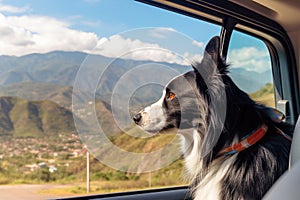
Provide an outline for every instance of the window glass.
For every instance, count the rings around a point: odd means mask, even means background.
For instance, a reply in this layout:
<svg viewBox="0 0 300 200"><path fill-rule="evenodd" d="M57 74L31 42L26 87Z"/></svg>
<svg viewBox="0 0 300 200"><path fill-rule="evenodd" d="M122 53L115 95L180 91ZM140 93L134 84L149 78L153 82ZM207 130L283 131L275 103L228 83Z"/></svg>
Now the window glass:
<svg viewBox="0 0 300 200"><path fill-rule="evenodd" d="M0 196L12 199L42 199L78 195L84 195L88 193L101 193L183 185L183 162L180 155L176 154L176 146L171 146L179 140L173 135L164 135L150 136L137 130L132 125L131 115L142 107L160 98L163 86L167 81L180 73L191 70L190 64L195 61L199 61L203 54L204 46L210 38L220 33L221 27L129 0L82 0L74 1L44 0L34 1L1 0L0 9L0 77ZM171 160L154 153L168 145L168 152L175 155ZM145 155L153 152L154 163L140 157L125 157L128 152L133 155ZM102 140L113 146L108 152L101 151L105 145ZM257 91L251 88L250 92ZM233 48L230 55L234 54Z"/></svg>
<svg viewBox="0 0 300 200"><path fill-rule="evenodd" d="M228 61L231 65L230 71L230 75L234 81L241 89L247 93L256 101L265 105L273 107L275 106L273 82L272 69L269 52L265 44L260 40L251 36L241 33L235 30L232 35L227 58Z"/></svg>

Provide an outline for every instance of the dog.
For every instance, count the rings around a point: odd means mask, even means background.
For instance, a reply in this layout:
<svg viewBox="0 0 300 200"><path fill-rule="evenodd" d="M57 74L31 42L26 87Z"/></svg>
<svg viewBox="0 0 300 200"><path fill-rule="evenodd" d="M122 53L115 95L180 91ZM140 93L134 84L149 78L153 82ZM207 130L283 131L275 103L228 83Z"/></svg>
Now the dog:
<svg viewBox="0 0 300 200"><path fill-rule="evenodd" d="M190 189L192 197L197 200L211 199L236 200L262 199L264 195L277 179L287 170L293 126L283 121L284 116L279 111L254 102L247 94L237 87L228 74L229 67L220 54L220 38L216 35L208 42L201 62L192 63L193 70L178 76L171 80L165 87L161 98L156 102L146 107L132 117L135 123L141 128L151 134L168 130L174 130L182 135L182 150L185 162L186 175L190 183ZM220 110L225 113L219 114Z"/></svg>

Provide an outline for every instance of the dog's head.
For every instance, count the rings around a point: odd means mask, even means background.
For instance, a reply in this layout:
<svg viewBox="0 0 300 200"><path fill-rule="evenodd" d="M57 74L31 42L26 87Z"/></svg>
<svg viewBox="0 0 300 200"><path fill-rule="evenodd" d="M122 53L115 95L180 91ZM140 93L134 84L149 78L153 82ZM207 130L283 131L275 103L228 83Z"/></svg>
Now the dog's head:
<svg viewBox="0 0 300 200"><path fill-rule="evenodd" d="M219 54L219 47L220 41L219 37L213 37L206 46L202 61L193 65L194 70L178 76L171 80L164 88L161 98L156 102L137 113L133 118L134 122L146 131L151 133L158 132L172 128L179 129L188 129L192 128L203 134L209 130L208 118L212 116L212 112L209 111L211 102L217 99L216 101L225 100L226 96L224 91L224 86L221 74L225 74L227 70L227 66L222 61ZM220 106L220 104L215 102L215 106Z"/></svg>
<svg viewBox="0 0 300 200"><path fill-rule="evenodd" d="M161 98L156 102L145 108L138 113L133 117L135 123L145 130L151 133L159 132L172 128L188 128L196 124L195 120L199 118L199 112L195 107L197 104L197 99L198 93L197 88L195 83L193 83L195 80L195 72L189 72L187 73L176 77L170 81L164 89Z"/></svg>

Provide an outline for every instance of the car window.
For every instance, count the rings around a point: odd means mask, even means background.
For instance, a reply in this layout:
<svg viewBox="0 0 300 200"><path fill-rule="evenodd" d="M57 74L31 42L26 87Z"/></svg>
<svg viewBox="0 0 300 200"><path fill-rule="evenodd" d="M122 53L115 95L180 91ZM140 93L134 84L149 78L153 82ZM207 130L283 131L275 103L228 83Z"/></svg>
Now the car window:
<svg viewBox="0 0 300 200"><path fill-rule="evenodd" d="M40 199L91 194L185 185L182 158L177 148L179 143L178 136L166 134L151 136L132 126L132 113L160 98L164 85L171 79L179 74L192 69L190 64L201 59L205 45L211 37L219 34L222 27L132 1L100 1L96 0L64 1L14 1L2 0L0 7L1 32L0 43L0 147L0 196L12 195L15 199L36 198ZM109 144L113 148L104 148Z"/></svg>
<svg viewBox="0 0 300 200"><path fill-rule="evenodd" d="M244 91L249 94L251 98L258 102L268 106L275 107L275 99L273 83L272 68L269 52L264 42L256 38L237 31L233 31L229 47L227 59L230 65L230 75L236 84Z"/></svg>

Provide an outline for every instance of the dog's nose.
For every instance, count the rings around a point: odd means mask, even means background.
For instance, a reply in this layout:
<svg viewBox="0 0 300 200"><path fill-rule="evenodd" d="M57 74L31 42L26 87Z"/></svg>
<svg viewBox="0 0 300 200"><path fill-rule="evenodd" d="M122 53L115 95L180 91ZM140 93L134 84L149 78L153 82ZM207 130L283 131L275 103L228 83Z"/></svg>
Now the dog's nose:
<svg viewBox="0 0 300 200"><path fill-rule="evenodd" d="M136 114L133 118L134 122L137 124L141 121L142 115L140 113Z"/></svg>

